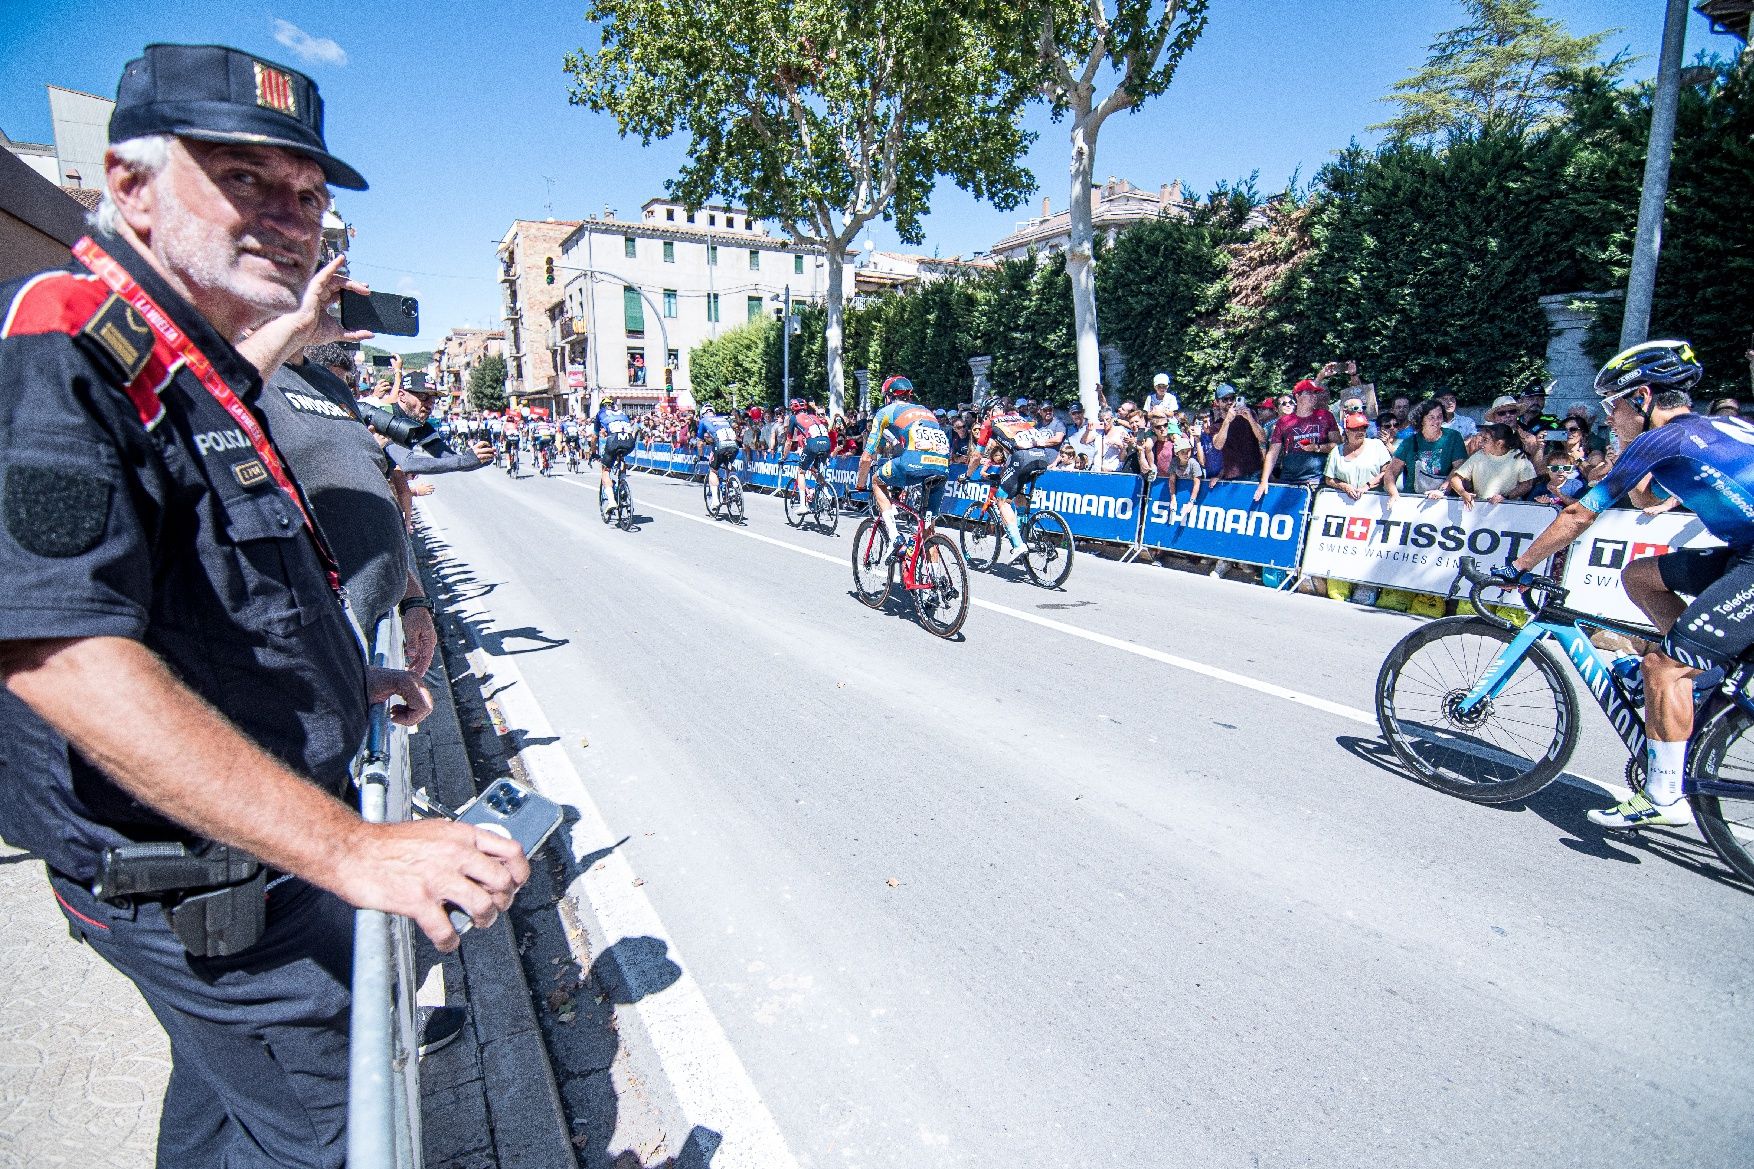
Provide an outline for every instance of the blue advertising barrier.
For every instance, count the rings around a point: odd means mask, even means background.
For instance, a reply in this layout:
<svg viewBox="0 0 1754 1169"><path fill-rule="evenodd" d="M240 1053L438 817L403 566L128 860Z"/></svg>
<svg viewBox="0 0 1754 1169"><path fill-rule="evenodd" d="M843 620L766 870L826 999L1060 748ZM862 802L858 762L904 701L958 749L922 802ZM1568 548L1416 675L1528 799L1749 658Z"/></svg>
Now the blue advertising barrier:
<svg viewBox="0 0 1754 1169"><path fill-rule="evenodd" d="M1258 484L1243 480L1200 484L1197 498L1193 498L1194 481L1179 480L1175 500L1170 501L1168 480L1154 481L1146 495L1140 541L1144 546L1197 556L1293 569L1298 565L1312 494L1307 488L1271 485L1259 504L1253 499Z"/></svg>

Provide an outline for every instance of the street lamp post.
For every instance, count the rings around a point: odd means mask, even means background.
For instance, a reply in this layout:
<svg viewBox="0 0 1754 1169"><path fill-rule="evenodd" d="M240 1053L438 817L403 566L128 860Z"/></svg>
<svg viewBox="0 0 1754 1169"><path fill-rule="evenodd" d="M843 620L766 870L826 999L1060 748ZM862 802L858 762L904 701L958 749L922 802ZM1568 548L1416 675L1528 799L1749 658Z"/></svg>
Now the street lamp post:
<svg viewBox="0 0 1754 1169"><path fill-rule="evenodd" d="M1620 342L1622 351L1648 339L1675 127L1688 8L1687 0L1667 0L1666 12L1636 235L1632 253Z"/></svg>

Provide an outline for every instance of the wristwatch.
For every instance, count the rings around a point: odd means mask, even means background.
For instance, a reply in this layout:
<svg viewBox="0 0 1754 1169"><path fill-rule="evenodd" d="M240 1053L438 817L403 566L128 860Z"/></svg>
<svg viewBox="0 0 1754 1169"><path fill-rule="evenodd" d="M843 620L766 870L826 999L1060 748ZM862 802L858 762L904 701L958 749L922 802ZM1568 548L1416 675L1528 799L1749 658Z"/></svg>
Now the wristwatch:
<svg viewBox="0 0 1754 1169"><path fill-rule="evenodd" d="M433 605L430 598L424 595L414 595L403 598L398 604L398 615L405 615L411 609L423 609L429 612L433 612Z"/></svg>

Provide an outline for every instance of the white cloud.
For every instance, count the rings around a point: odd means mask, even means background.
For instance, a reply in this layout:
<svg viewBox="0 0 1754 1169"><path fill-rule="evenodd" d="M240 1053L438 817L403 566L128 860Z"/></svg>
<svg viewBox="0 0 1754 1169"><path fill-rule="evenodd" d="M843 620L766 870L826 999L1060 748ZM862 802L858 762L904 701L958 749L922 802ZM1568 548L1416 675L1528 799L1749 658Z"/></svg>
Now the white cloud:
<svg viewBox="0 0 1754 1169"><path fill-rule="evenodd" d="M335 40L321 37L313 37L292 23L283 19L275 19L274 24L276 42L290 49L305 63L320 62L344 67L348 61L347 53Z"/></svg>
<svg viewBox="0 0 1754 1169"><path fill-rule="evenodd" d="M419 300L422 296L421 289L412 276L404 274L397 279L395 289L398 294L406 296L412 296Z"/></svg>

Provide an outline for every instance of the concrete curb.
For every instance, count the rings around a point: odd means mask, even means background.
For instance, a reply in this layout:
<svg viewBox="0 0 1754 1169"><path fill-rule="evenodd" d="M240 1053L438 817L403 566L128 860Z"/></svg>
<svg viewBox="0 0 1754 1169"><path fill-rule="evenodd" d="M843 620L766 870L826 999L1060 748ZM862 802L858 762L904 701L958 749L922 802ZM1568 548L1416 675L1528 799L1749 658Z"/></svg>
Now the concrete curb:
<svg viewBox="0 0 1754 1169"><path fill-rule="evenodd" d="M423 1140L427 1169L554 1169L577 1162L542 1031L536 1017L509 915L503 916L491 928L466 935L458 951L442 960L453 1006L458 985L469 1012L469 1028L453 1050L434 1052L423 1065ZM411 739L415 783L448 806L457 806L477 794L442 651L426 679L434 699L434 713Z"/></svg>

